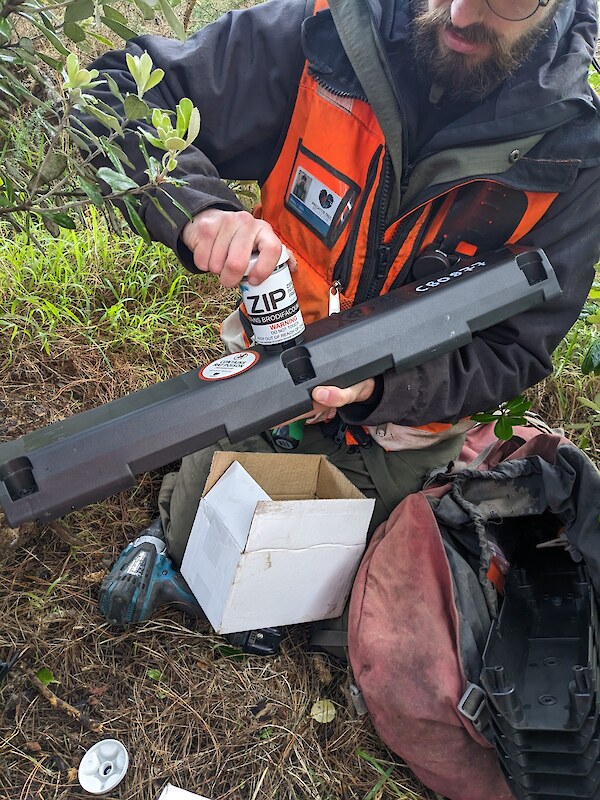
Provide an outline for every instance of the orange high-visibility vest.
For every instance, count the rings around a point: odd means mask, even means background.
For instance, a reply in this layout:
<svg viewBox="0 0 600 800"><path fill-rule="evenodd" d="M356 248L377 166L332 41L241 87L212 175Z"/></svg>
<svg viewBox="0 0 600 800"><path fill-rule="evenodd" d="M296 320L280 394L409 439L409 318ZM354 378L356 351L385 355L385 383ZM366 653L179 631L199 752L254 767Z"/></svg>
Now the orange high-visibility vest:
<svg viewBox="0 0 600 800"><path fill-rule="evenodd" d="M368 103L362 100L340 96L323 87L310 74L305 64L294 109L285 140L276 163L262 188L259 214L270 223L281 240L295 255L299 264L294 283L305 322L310 322L327 315L329 294L335 282L339 281L341 307L346 308L368 296L387 292L406 266L433 241L443 227L444 220L462 188L478 179L469 179L410 209L388 227L383 220L391 167L385 155L385 141L379 125ZM553 193L523 192L523 212L507 239L496 243L494 247L516 242L531 230L557 196ZM465 255L474 255L478 248L466 240L455 248ZM317 0L314 13L327 7L325 0ZM370 271L372 275L372 287L364 285ZM380 241L372 239L379 223ZM501 189L500 182L484 181ZM514 196L515 190L507 189L507 195Z"/></svg>

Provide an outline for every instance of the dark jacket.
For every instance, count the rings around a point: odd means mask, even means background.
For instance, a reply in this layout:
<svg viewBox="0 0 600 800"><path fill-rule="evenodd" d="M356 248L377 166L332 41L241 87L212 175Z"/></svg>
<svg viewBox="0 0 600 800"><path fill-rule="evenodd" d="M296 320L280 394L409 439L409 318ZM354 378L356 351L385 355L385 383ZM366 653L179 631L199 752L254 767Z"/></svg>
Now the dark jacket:
<svg viewBox="0 0 600 800"><path fill-rule="evenodd" d="M597 31L596 0L564 0L550 28L526 63L482 103L468 105L464 113L426 139L419 142L418 93L407 28L411 12L410 0L382 3L369 0L401 100L407 146L402 180L409 207L444 189L437 176L444 175L449 186L469 175L488 176L518 189L561 193L523 244L544 248L558 275L564 296L478 334L471 344L401 374L385 373L377 404L347 406L343 415L351 421L375 424L391 421L411 425L457 419L509 399L545 377L552 369L550 354L575 321L587 296L600 250L599 200L600 176L600 105L586 78ZM239 210L240 204L221 178L265 180L276 158L293 106L299 78L306 56L316 76L340 91L361 97L362 89L341 46L329 10L303 21L309 12L299 0L274 0L263 5L226 15L183 43L150 36L140 37L127 44L129 53L149 52L155 65L165 70L165 79L144 98L160 107L173 107L181 97L188 95L201 112L201 130L197 142L180 156L177 176L187 180L187 185L171 191L192 215L208 207ZM152 236L173 248L187 266L192 268L190 256L177 239L187 218L161 194L155 196L176 223L172 226L149 198L142 200L142 216ZM135 90L126 68L124 52L110 52L93 65L112 75L122 92ZM145 182L144 165L133 138L124 148L138 168L135 178ZM411 177L429 175L426 187L411 197ZM516 144L537 133L542 139L523 155ZM99 91L104 102L116 103L109 91Z"/></svg>

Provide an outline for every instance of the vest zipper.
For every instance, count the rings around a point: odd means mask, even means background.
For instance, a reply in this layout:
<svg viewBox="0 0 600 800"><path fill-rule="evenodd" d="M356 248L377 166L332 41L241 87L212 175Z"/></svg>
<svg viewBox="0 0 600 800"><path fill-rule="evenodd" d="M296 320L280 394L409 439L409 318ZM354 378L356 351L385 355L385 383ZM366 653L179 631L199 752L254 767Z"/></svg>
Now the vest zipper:
<svg viewBox="0 0 600 800"><path fill-rule="evenodd" d="M363 298L355 300L358 302L376 297L380 294L380 288L383 284L387 275L387 271L391 262L390 257L391 247L384 243L379 245L376 256L373 259L374 268L371 273L371 282L367 291Z"/></svg>
<svg viewBox="0 0 600 800"><path fill-rule="evenodd" d="M389 248L383 240L383 236L391 183L391 160L386 148L383 161L380 183L374 199L372 216L376 217L374 228L369 231L364 264L354 300L355 304L377 295L376 287L386 273L389 255Z"/></svg>
<svg viewBox="0 0 600 800"><path fill-rule="evenodd" d="M415 238L411 251L406 260L404 265L400 270L398 274L389 288L389 292L404 284L404 278L405 268L408 264L410 269L415 257L419 251L423 240L427 231L429 222L430 222L434 211L434 207L432 203L432 208L427 218L423 223L419 232ZM400 242L398 248L393 258L395 259L397 256L401 247L401 243Z"/></svg>
<svg viewBox="0 0 600 800"><path fill-rule="evenodd" d="M392 236L391 240L387 244L382 240L377 251L377 256L374 260L375 268L372 272L368 291L361 300L372 299L380 294L388 274L389 269L396 259L415 221L414 217L419 215L419 209L417 208L409 212ZM431 218L431 212L423 223L404 265L412 263L414 256L419 250L427 229L428 222ZM405 271L403 266L390 289L397 288L399 276ZM360 302L357 298L356 302Z"/></svg>
<svg viewBox="0 0 600 800"><path fill-rule="evenodd" d="M374 154L368 167L364 187L358 204L355 209L355 214L346 244L334 267L332 275L332 282L338 282L343 293L347 288L351 273L353 258L363 216L364 208L375 180L379 161L383 146L379 145Z"/></svg>
<svg viewBox="0 0 600 800"><path fill-rule="evenodd" d="M339 97L342 97L350 99L357 99L364 102L368 102L366 95L364 93L356 92L347 92L331 85L323 79L320 75L316 74L309 65L308 73L315 81L318 84L328 92Z"/></svg>
<svg viewBox="0 0 600 800"><path fill-rule="evenodd" d="M409 182L409 177L411 173L414 168L415 164L410 163L406 160L404 164L403 174L401 180L401 191L400 189L401 198L403 198L406 191L407 191Z"/></svg>

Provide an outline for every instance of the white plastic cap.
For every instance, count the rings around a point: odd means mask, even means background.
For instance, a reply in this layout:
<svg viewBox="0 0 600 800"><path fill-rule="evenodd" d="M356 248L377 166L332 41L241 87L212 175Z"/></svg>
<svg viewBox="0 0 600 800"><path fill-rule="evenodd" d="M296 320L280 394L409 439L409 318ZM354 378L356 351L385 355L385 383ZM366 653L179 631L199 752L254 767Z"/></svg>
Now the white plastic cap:
<svg viewBox="0 0 600 800"><path fill-rule="evenodd" d="M128 752L120 741L113 739L105 739L92 746L84 755L78 769L78 780L83 789L89 793L99 795L107 793L120 783L127 771L129 762Z"/></svg>

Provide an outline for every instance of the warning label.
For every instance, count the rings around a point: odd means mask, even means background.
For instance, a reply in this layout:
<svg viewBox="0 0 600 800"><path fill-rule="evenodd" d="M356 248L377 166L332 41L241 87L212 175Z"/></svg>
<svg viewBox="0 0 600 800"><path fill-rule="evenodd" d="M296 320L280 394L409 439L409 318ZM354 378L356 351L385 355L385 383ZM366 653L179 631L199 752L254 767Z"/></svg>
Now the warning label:
<svg viewBox="0 0 600 800"><path fill-rule="evenodd" d="M201 379L208 381L222 380L230 378L245 372L257 363L260 357L257 352L251 350L247 350L237 353L228 355L220 358L212 362L201 369L198 374Z"/></svg>

